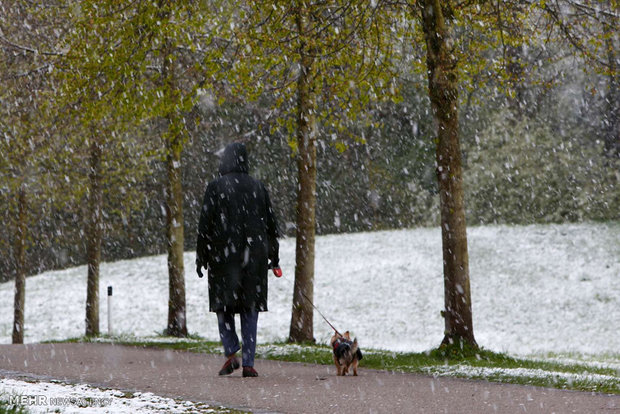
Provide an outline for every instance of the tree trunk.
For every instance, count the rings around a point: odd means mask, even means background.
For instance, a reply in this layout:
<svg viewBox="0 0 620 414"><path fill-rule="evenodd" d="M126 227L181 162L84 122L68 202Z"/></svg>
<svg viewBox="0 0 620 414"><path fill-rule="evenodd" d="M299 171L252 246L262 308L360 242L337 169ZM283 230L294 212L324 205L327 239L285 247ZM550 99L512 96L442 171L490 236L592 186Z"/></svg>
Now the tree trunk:
<svg viewBox="0 0 620 414"><path fill-rule="evenodd" d="M473 346L477 346L473 331L466 230L458 120L458 97L457 86L458 78L455 58L449 49L450 35L443 13L449 12L450 3L437 0L424 0L422 14L427 51L427 62L429 86L429 94L437 124L438 132L436 151L437 175L439 184L444 272L445 311L443 312L445 323L445 334L442 344L457 343L463 341Z"/></svg>
<svg viewBox="0 0 620 414"><path fill-rule="evenodd" d="M604 145L605 155L610 158L620 158L620 69L617 64L617 53L614 47L615 35L611 28L611 25L605 25L606 30L605 35L605 40L607 52L608 67L608 79L607 108L607 114L605 122L605 141Z"/></svg>
<svg viewBox="0 0 620 414"><path fill-rule="evenodd" d="M167 185L166 192L166 220L169 286L168 321L166 331L167 335L178 337L187 337L186 314L186 302L183 259L184 247L183 191L182 184L181 154L183 149L182 122L175 112L170 112L166 117L166 129L164 133L166 145ZM165 39L163 48L162 83L165 96L175 94L177 89L172 52L173 46L169 39Z"/></svg>
<svg viewBox="0 0 620 414"><path fill-rule="evenodd" d="M18 199L18 217L16 231L15 260L16 271L15 284L14 309L14 319L12 339L12 344L23 344L24 338L25 291L25 284L26 280L25 273L25 261L27 222L27 205L26 192L23 185L19 188Z"/></svg>
<svg viewBox="0 0 620 414"><path fill-rule="evenodd" d="M297 121L298 165L298 190L296 212L296 260L292 315L289 338L289 342L314 342L313 331L313 310L312 305L305 297L313 301L314 264L315 256L316 171L316 100L315 71L311 40L306 38L302 40L299 51L300 55L301 69L298 81ZM307 26L307 18L301 5L297 12L296 20L298 32L302 38Z"/></svg>
<svg viewBox="0 0 620 414"><path fill-rule="evenodd" d="M509 22L503 22L502 15L501 6L498 2L497 10L500 30L506 31L508 39L502 39L505 64L505 69L507 73L509 93L508 98L508 105L513 115L517 119L521 119L524 114L524 109L526 95L525 78L525 73L523 67L524 60L522 42L523 44L523 22L519 16L522 6L517 4L511 7L508 11L511 15Z"/></svg>
<svg viewBox="0 0 620 414"><path fill-rule="evenodd" d="M101 165L102 149L102 145L97 137L91 137L90 149L89 196L89 214L87 228L87 288L86 311L86 336L98 336L100 332L99 325L99 267L101 256L101 248L103 228L102 225L102 213L103 195Z"/></svg>
<svg viewBox="0 0 620 414"><path fill-rule="evenodd" d="M188 333L186 325L186 310L183 255L184 251L184 241L183 198L181 175L181 151L180 136L168 137L167 171L168 173L166 215L169 283L169 297L168 316L167 335L179 337L186 337Z"/></svg>

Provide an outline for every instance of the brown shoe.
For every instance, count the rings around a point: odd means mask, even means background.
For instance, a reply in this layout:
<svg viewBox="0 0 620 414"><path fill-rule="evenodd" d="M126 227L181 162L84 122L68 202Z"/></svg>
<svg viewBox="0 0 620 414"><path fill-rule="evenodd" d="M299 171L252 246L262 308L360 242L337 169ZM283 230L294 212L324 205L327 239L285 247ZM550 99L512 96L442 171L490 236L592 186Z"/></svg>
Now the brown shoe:
<svg viewBox="0 0 620 414"><path fill-rule="evenodd" d="M240 366L238 359L233 355L227 359L227 360L220 370L218 375L228 375L234 372L234 370L238 369Z"/></svg>
<svg viewBox="0 0 620 414"><path fill-rule="evenodd" d="M242 376L245 377L258 377L258 373L257 372L253 367L245 366L243 368Z"/></svg>

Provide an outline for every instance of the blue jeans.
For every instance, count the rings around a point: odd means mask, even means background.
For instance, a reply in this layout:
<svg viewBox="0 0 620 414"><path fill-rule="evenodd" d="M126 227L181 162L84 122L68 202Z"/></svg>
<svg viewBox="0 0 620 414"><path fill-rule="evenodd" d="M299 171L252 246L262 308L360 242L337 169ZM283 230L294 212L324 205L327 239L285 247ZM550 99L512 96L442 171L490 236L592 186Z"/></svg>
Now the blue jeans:
<svg viewBox="0 0 620 414"><path fill-rule="evenodd" d="M242 366L253 367L256 345L257 326L258 316L258 311L253 310L240 313L241 329L243 345L242 360ZM234 313L219 311L217 313L219 331L225 353L227 357L237 352L241 349L235 327Z"/></svg>

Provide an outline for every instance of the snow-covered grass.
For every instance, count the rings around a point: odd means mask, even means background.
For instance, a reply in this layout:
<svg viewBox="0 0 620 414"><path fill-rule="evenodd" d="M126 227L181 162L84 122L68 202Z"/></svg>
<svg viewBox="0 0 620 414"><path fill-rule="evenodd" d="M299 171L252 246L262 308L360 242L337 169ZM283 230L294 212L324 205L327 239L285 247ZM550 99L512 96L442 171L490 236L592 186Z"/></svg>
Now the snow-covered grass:
<svg viewBox="0 0 620 414"><path fill-rule="evenodd" d="M79 413L121 413L231 413L228 409L210 407L206 404L187 401L181 401L141 392L129 393L117 390L110 390L100 389L84 385L73 385L56 382L29 382L5 378L0 380L0 401L4 401L8 408L15 407L25 409L30 413L48 413L61 412L66 414Z"/></svg>
<svg viewBox="0 0 620 414"><path fill-rule="evenodd" d="M620 223L585 223L583 224L473 227L468 230L474 325L477 342L487 349L519 356L565 358L618 367L620 360ZM322 236L316 242L315 305L340 331L351 330L363 347L403 352L423 351L437 346L442 338L443 278L440 228L424 228L379 232ZM153 336L163 332L167 319L168 276L165 255L102 264L100 280L101 331L107 333L107 286L114 286L113 321L114 333L134 336ZM51 271L27 279L25 335L26 343L83 336L86 292L86 266L57 271ZM283 239L281 243L281 262L284 278L269 277L269 312L261 314L259 320L259 344L286 340L289 328L294 274L294 239ZM188 330L213 342L218 340L216 317L208 311L207 282L194 274L194 252L187 252L185 258ZM12 326L13 282L0 284L0 343L10 343ZM332 329L315 313L315 336L318 342L327 343Z"/></svg>
<svg viewBox="0 0 620 414"><path fill-rule="evenodd" d="M546 369L528 368L480 367L468 365L451 365L449 366L438 366L426 367L421 371L438 376L456 376L477 379L489 380L499 382L515 382L523 384L537 383L537 380L541 380L546 384L554 386L558 388L570 388L596 390L600 390L604 387L617 390L620 383L619 377L608 375L587 372L577 373L558 371L550 371Z"/></svg>

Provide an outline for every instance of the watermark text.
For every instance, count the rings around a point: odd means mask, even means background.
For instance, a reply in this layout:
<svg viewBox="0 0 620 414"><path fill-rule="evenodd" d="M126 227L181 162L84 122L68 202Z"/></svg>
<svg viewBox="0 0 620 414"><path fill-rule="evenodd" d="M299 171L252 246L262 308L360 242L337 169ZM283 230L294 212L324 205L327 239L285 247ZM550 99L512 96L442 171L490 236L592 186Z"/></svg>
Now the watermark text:
<svg viewBox="0 0 620 414"><path fill-rule="evenodd" d="M66 406L89 407L102 407L109 406L112 402L112 398L75 397L51 397L44 395L11 395L8 402L10 405L29 406Z"/></svg>

